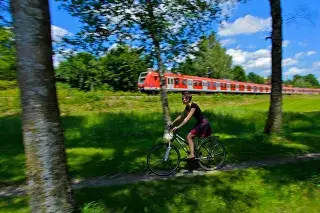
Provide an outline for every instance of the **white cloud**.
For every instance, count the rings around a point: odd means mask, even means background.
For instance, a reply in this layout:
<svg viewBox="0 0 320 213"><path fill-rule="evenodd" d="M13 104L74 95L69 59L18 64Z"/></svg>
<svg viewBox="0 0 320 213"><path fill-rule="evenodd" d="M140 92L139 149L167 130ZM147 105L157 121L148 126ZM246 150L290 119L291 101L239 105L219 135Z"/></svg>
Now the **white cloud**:
<svg viewBox="0 0 320 213"><path fill-rule="evenodd" d="M289 77L287 76L292 76L297 74L301 74L306 73L311 71L309 69L301 68L293 67L288 70L289 71L284 72L284 76Z"/></svg>
<svg viewBox="0 0 320 213"><path fill-rule="evenodd" d="M232 23L228 23L224 20L218 30L218 35L223 36L227 36L243 34L251 34L256 33L262 31L266 31L270 30L271 26L271 17L265 19L248 15L244 17L239 18Z"/></svg>
<svg viewBox="0 0 320 213"><path fill-rule="evenodd" d="M296 60L291 58L287 58L283 60L282 63L283 66L289 66L297 64L299 62Z"/></svg>
<svg viewBox="0 0 320 213"><path fill-rule="evenodd" d="M314 69L319 68L320 68L320 61L315 62L313 64L313 68L316 68Z"/></svg>
<svg viewBox="0 0 320 213"><path fill-rule="evenodd" d="M51 25L51 29L52 39L54 42L58 42L61 41L62 38L67 35L71 35L71 33L65 29L54 25Z"/></svg>
<svg viewBox="0 0 320 213"><path fill-rule="evenodd" d="M307 56L310 56L316 54L316 52L314 51L308 51L307 54Z"/></svg>
<svg viewBox="0 0 320 213"><path fill-rule="evenodd" d="M220 41L221 45L226 46L234 43L237 41L234 39L225 39Z"/></svg>
<svg viewBox="0 0 320 213"><path fill-rule="evenodd" d="M300 52L296 54L295 53L295 58L298 59L304 57L305 53L304 52Z"/></svg>
<svg viewBox="0 0 320 213"><path fill-rule="evenodd" d="M307 42L305 41L303 42L298 42L299 45L303 47L306 47L307 46Z"/></svg>
<svg viewBox="0 0 320 213"><path fill-rule="evenodd" d="M255 71L259 72L259 71L264 70L266 70L262 72L263 76L269 70L270 72L271 68L271 54L270 50L266 49L260 49L252 52L248 51L244 51L240 49L228 49L226 53L233 57L233 64L235 65L239 65L243 66L245 70L251 71ZM287 67L292 66L298 64L298 60L294 58L287 58L282 60L282 63L283 67ZM299 72L298 68L295 68L290 70L291 73L295 72ZM319 66L320 68L320 60L319 63L318 63L313 66Z"/></svg>
<svg viewBox="0 0 320 213"><path fill-rule="evenodd" d="M227 54L231 55L233 59L233 63L236 64L241 65L246 69L265 69L270 68L271 64L271 61L270 50L264 49L260 49L256 51L251 52L245 51L240 50L242 49L227 49Z"/></svg>
<svg viewBox="0 0 320 213"><path fill-rule="evenodd" d="M256 58L258 59L248 61L246 65L244 66L248 69L256 69L254 68L262 69L269 68L271 64L271 58L269 57L265 57L261 58Z"/></svg>
<svg viewBox="0 0 320 213"><path fill-rule="evenodd" d="M290 41L288 40L283 40L282 45L283 47L287 47L289 45Z"/></svg>
<svg viewBox="0 0 320 213"><path fill-rule="evenodd" d="M309 51L307 52L300 52L296 54L295 55L296 60L297 59L301 59L307 56L310 56L316 54L316 51Z"/></svg>

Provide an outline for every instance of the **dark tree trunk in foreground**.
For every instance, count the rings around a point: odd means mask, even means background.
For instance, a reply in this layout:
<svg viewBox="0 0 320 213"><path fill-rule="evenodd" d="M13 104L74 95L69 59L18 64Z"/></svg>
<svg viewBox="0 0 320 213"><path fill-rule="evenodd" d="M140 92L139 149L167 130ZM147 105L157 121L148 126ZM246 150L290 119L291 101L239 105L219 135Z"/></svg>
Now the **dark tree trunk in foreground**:
<svg viewBox="0 0 320 213"><path fill-rule="evenodd" d="M63 132L60 123L60 113L58 107L52 57L51 30L49 8L48 0L12 0L13 20L17 51L18 77L21 94L23 138L26 156L26 162L29 192L30 196L30 207L32 212L59 212L64 213L75 212L75 206L69 181L66 160Z"/></svg>
<svg viewBox="0 0 320 213"><path fill-rule="evenodd" d="M272 69L271 84L272 86L269 111L267 122L265 128L265 134L277 133L281 133L282 121L282 23L281 4L280 0L269 0L271 9L272 21L272 37L271 35L272 43Z"/></svg>

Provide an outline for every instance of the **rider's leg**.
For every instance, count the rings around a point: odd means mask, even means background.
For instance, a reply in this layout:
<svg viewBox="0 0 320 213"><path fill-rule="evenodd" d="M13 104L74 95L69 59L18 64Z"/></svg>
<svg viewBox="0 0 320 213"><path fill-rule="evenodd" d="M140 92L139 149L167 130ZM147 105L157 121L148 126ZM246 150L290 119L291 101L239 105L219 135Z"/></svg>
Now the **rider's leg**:
<svg viewBox="0 0 320 213"><path fill-rule="evenodd" d="M195 157L194 152L194 145L193 138L197 135L195 135L191 133L189 133L187 137L187 139L189 146L190 150L190 154L189 154L188 158L193 158Z"/></svg>

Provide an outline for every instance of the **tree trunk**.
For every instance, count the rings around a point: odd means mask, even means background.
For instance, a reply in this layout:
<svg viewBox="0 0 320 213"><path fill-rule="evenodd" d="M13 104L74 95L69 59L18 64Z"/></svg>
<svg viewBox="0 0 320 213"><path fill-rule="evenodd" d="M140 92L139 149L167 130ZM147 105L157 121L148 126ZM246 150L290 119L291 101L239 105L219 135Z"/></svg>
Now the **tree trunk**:
<svg viewBox="0 0 320 213"><path fill-rule="evenodd" d="M18 77L19 85L21 93L23 142L25 148L28 183L30 198L30 207L32 212L62 212L60 213L76 212L75 204L72 196L72 192L68 175L63 133L60 122L60 114L58 106L53 68L52 53L50 16L48 0L12 0L13 18L14 30L16 42L17 55Z"/></svg>
<svg viewBox="0 0 320 213"><path fill-rule="evenodd" d="M166 83L164 75L164 68L161 56L160 40L157 34L156 26L153 23L155 22L153 21L155 18L153 12L153 7L150 1L150 0L145 1L147 2L148 11L150 18L151 22L150 20L149 32L153 41L154 46L155 50L155 54L158 66L158 70L160 78L160 96L162 104L164 122L166 126L171 124L171 120L170 115L168 100L166 87ZM168 132L167 128L165 128L164 133L164 139L168 139Z"/></svg>
<svg viewBox="0 0 320 213"><path fill-rule="evenodd" d="M171 124L171 120L170 116L168 100L166 87L166 83L164 75L164 68L163 63L161 57L161 53L159 41L158 43L157 40L154 40L155 45L155 49L158 66L160 79L160 89L162 106L165 125L169 125Z"/></svg>
<svg viewBox="0 0 320 213"><path fill-rule="evenodd" d="M271 35L272 43L272 70L271 83L272 87L271 91L269 112L267 122L264 130L266 134L277 133L281 133L282 119L282 23L281 4L280 0L269 0L271 9L272 21L272 37Z"/></svg>

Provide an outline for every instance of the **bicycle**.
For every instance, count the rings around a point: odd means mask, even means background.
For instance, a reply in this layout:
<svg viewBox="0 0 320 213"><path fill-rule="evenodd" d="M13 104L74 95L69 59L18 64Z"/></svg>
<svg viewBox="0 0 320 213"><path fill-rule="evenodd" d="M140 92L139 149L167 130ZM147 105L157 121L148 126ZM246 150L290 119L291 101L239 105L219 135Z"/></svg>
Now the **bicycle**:
<svg viewBox="0 0 320 213"><path fill-rule="evenodd" d="M167 176L173 174L179 166L182 160L187 160L187 157L181 159L179 150L176 146L172 144L175 141L177 141L188 156L189 153L188 148L189 148L188 144L185 139L180 136L177 132L170 132L171 127L168 127L169 133L171 138L169 143L163 143L155 146L151 148L147 156L147 164L150 171L155 174L159 176ZM194 141L195 156L194 160L198 163L201 168L207 171L215 170L220 168L224 162L226 157L226 153L225 148L223 144L219 142L219 136L210 136L205 138L201 138L197 137ZM159 171L157 167L158 164L154 165L152 162L154 156L159 163ZM205 160L209 161L206 163L203 161ZM168 169L166 165L170 165ZM217 159L217 163L215 163Z"/></svg>

